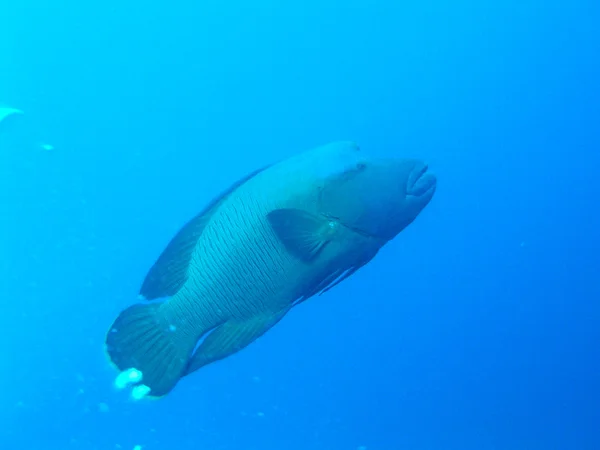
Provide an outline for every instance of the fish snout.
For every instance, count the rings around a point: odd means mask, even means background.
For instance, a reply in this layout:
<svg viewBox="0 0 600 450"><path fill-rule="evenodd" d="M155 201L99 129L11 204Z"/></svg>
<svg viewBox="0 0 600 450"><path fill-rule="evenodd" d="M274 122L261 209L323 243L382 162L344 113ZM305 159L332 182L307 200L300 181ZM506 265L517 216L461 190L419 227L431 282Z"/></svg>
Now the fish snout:
<svg viewBox="0 0 600 450"><path fill-rule="evenodd" d="M423 162L419 161L415 163L415 164L409 175L407 182L406 191L407 195L415 197L420 197L426 195L432 195L435 189L437 181L436 177L432 173L428 172L428 165Z"/></svg>

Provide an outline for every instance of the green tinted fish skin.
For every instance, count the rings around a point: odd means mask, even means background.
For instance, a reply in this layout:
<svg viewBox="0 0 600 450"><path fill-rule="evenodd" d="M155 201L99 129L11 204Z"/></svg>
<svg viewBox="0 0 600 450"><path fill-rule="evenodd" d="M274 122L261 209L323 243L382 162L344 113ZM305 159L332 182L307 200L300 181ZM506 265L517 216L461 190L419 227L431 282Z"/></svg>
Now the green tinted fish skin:
<svg viewBox="0 0 600 450"><path fill-rule="evenodd" d="M366 157L353 142L338 142L302 153L250 174L221 195L177 234L150 271L140 293L148 299L169 298L164 302L132 306L121 313L106 336L107 351L112 362L122 371L134 366L144 374L143 383L150 388L153 396L166 395L181 378L210 363L229 356L248 345L281 320L293 306L332 287L355 272L373 258L380 248L416 218L432 197L435 189L435 177L424 172L422 163L409 160L376 160Z"/></svg>

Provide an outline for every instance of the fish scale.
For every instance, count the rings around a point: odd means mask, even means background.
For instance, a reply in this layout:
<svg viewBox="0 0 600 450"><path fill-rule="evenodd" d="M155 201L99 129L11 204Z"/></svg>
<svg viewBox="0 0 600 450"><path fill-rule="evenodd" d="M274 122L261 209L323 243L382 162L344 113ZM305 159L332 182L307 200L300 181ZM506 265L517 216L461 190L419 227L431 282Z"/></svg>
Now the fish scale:
<svg viewBox="0 0 600 450"><path fill-rule="evenodd" d="M289 284L287 274L303 270L301 265L287 253L270 228L265 218L268 211L272 209L274 204L284 202L266 201L260 195L252 194L257 188L257 184L273 183L270 179L265 180L259 179L254 183L248 183L247 189L242 189L217 211L208 225L198 245L190 266L191 279L202 286L195 292L203 292L195 301L202 303L208 299L218 305L230 315L221 319L235 318L240 319L247 318L252 314L269 311L274 312L284 306L285 301L278 297L283 294ZM218 237L224 235L224 230L228 230L229 239L218 241ZM218 242L217 246L203 245L207 242ZM212 284L204 281L212 278ZM250 278L253 282L247 283Z"/></svg>
<svg viewBox="0 0 600 450"><path fill-rule="evenodd" d="M249 318L258 313L275 313L292 301L288 274L301 272L304 267L287 253L265 219L267 212L279 206L285 206L285 197L279 200L272 192L281 192L274 179L278 174L267 177L256 177L230 196L212 216L196 246L188 270L188 281L177 294L161 307L168 320L178 328L182 326L194 328L183 332L199 337L207 331L228 320ZM195 319L189 320L190 314Z"/></svg>

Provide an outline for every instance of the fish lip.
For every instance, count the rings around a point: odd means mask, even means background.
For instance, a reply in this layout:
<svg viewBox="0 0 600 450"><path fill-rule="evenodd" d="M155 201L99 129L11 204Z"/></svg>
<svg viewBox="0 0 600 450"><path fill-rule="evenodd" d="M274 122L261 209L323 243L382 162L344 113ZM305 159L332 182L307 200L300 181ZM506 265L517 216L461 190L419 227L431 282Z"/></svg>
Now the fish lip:
<svg viewBox="0 0 600 450"><path fill-rule="evenodd" d="M407 181L406 191L408 196L419 197L432 193L436 186L437 182L436 178L432 173L428 172L429 166L422 162L417 162L411 172Z"/></svg>

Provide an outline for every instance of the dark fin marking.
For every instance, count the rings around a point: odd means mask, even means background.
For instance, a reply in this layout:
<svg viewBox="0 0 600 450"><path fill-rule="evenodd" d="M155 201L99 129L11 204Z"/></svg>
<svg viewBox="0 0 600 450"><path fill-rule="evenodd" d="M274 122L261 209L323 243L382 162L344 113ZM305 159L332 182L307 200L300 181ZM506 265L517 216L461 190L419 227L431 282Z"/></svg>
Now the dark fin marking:
<svg viewBox="0 0 600 450"><path fill-rule="evenodd" d="M267 217L272 228L285 247L290 253L304 262L309 263L315 259L322 250L329 242L336 224L326 218L314 215L298 209L279 209L269 212Z"/></svg>
<svg viewBox="0 0 600 450"><path fill-rule="evenodd" d="M338 277L330 281L333 281L327 286L321 289L318 295L322 295L343 281L347 279L361 268L371 261L375 256L379 250L377 250L371 254L367 256L360 262L351 267Z"/></svg>
<svg viewBox="0 0 600 450"><path fill-rule="evenodd" d="M204 209L204 210L186 224L169 243L147 274L140 289L140 295L147 300L153 300L158 298L171 296L178 292L187 279L187 271L196 245L206 225L214 213L230 194L243 184L267 168L267 166L253 172L239 180L218 196L213 199Z"/></svg>
<svg viewBox="0 0 600 450"><path fill-rule="evenodd" d="M167 394L177 383L183 374L196 342L166 325L158 310L161 304L136 304L122 311L113 324L106 337L106 350L111 360L121 372L133 368L141 371L143 376L141 384L148 386L151 390L149 395L157 397Z"/></svg>
<svg viewBox="0 0 600 450"><path fill-rule="evenodd" d="M330 290L337 285L348 278L369 262L377 254L377 250L371 254L367 256L358 263L346 269L339 269L330 273L326 276L310 290L305 294L297 299L293 305L297 305L305 301L315 295L321 295Z"/></svg>
<svg viewBox="0 0 600 450"><path fill-rule="evenodd" d="M264 314L242 322L232 320L224 323L212 331L204 340L190 359L184 374L188 375L208 364L225 358L235 353L249 345L265 333L281 320L289 310L289 307L283 310L274 314Z"/></svg>
<svg viewBox="0 0 600 450"><path fill-rule="evenodd" d="M315 284L313 288L306 292L294 302L294 305L301 303L308 299L317 294L330 284L332 282L337 279L340 275L344 273L344 269L339 269L330 273L326 276L319 282Z"/></svg>
<svg viewBox="0 0 600 450"><path fill-rule="evenodd" d="M190 221L183 227L169 243L147 274L140 289L140 295L148 300L175 295L183 285L187 278L187 270L195 247L199 238L203 231L205 226L209 219L210 215L201 214Z"/></svg>
<svg viewBox="0 0 600 450"><path fill-rule="evenodd" d="M346 271L342 274L334 279L332 281L329 285L321 289L318 295L321 295L328 291L343 281L348 278L364 265L365 264L361 264L353 267Z"/></svg>

